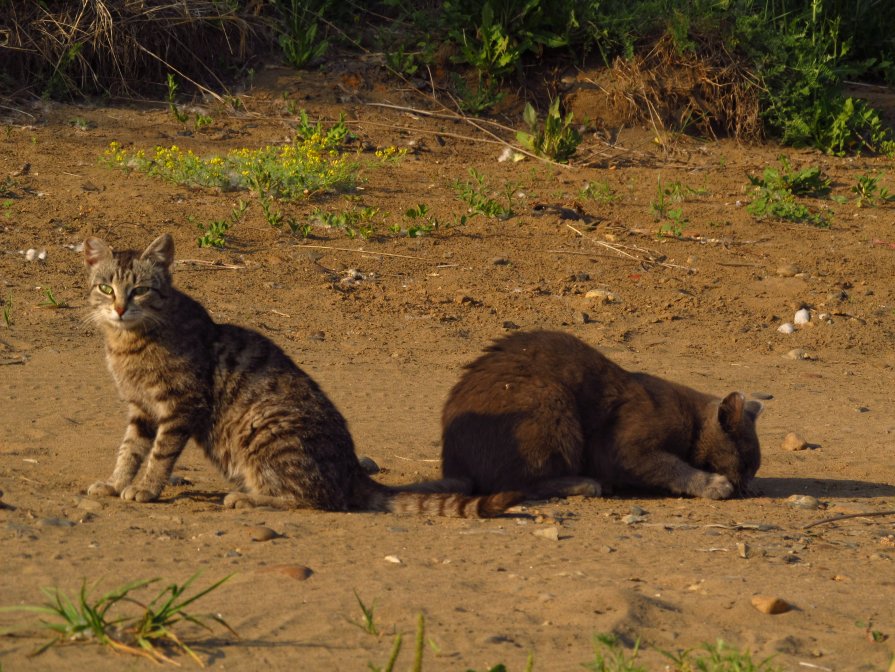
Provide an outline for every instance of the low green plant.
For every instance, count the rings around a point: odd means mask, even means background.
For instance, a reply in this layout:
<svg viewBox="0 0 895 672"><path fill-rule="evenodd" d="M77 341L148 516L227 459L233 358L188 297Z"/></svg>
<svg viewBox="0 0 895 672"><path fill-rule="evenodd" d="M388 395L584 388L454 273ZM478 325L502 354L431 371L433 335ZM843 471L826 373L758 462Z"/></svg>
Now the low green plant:
<svg viewBox="0 0 895 672"><path fill-rule="evenodd" d="M229 579L229 575L191 596L184 594L198 577L198 572L181 585L175 583L167 586L148 602L138 599L134 593L160 580L156 579L131 581L96 598L89 596L95 585L88 589L86 581L82 583L79 593L73 598L58 588L44 588L43 592L49 601L41 605L3 607L1 611L25 611L50 617L55 620L41 619L41 626L53 632L55 636L36 650L33 655L38 655L54 645L61 645L73 642L94 642L120 652L146 657L156 662L176 663L162 648L181 652L190 656L199 666L203 666L201 659L181 638L174 629L178 623L186 621L212 631L203 619L211 619L223 626L232 634L237 635L219 614L197 616L186 611L187 607L217 588ZM126 605L138 607L138 614L118 614Z"/></svg>
<svg viewBox="0 0 895 672"><path fill-rule="evenodd" d="M560 111L560 100L558 96L551 103L546 114L542 125L540 125L537 113L531 103L526 103L523 114L524 121L528 127L528 132L517 132L516 137L520 144L539 155L544 156L561 163L567 162L575 153L582 140L581 135L573 124L573 115L570 111L564 117Z"/></svg>
<svg viewBox="0 0 895 672"><path fill-rule="evenodd" d="M368 606L363 601L355 588L354 595L362 613L362 618L360 622L352 621L352 623L356 625L369 634L377 636L380 634L378 627L375 622L375 601Z"/></svg>
<svg viewBox="0 0 895 672"><path fill-rule="evenodd" d="M363 207L336 212L330 212L317 208L311 215L311 219L321 226L344 231L347 236L352 239L358 236L366 240L375 234L374 220L379 213L378 208L368 207Z"/></svg>
<svg viewBox="0 0 895 672"><path fill-rule="evenodd" d="M213 117L199 113L195 113L194 124L196 131L200 131L206 127L211 126L214 122Z"/></svg>
<svg viewBox="0 0 895 672"><path fill-rule="evenodd" d="M289 0L283 3L285 16L284 27L278 38L279 44L288 63L297 68L303 68L324 55L330 46L328 40L318 34L323 14L330 2L329 0Z"/></svg>
<svg viewBox="0 0 895 672"><path fill-rule="evenodd" d="M699 651L687 650L674 654L663 651L659 651L672 661L676 672L781 672L782 668L771 664L772 657L758 662L752 660L751 654L732 648L720 639L714 644L704 644Z"/></svg>
<svg viewBox="0 0 895 672"><path fill-rule="evenodd" d="M603 181L597 182L587 182L578 193L578 198L584 200L592 200L602 204L608 204L613 202L617 199L617 195L607 182Z"/></svg>
<svg viewBox="0 0 895 672"><path fill-rule="evenodd" d="M11 199L7 199L2 202L3 213L4 219L10 219L12 215L12 208L15 202Z"/></svg>
<svg viewBox="0 0 895 672"><path fill-rule="evenodd" d="M488 194L491 190L486 183L484 176L474 168L469 168L469 174L473 181L462 182L458 180L453 183L453 188L460 200L467 204L470 213L474 215L482 215L488 218L507 219L514 214L511 200L515 187L509 184L504 191L504 197L507 204L505 205Z"/></svg>
<svg viewBox="0 0 895 672"><path fill-rule="evenodd" d="M215 220L206 226L198 222L197 227L203 234L197 238L197 245L201 248L207 247L224 248L226 245L226 234L229 229L243 218L249 205L243 200L239 200L227 219Z"/></svg>
<svg viewBox="0 0 895 672"><path fill-rule="evenodd" d="M583 664L584 668L593 672L646 672L646 669L636 662L639 652L639 640L635 642L632 652L628 654L615 634L602 633L595 635L593 644L594 648L594 657L593 661Z"/></svg>
<svg viewBox="0 0 895 672"><path fill-rule="evenodd" d="M345 121L345 113L340 113L338 122L327 128L320 119L315 123L311 123L306 111L303 109L298 112L298 119L295 129L298 136L305 142L311 142L327 150L337 150L349 140L354 138Z"/></svg>
<svg viewBox="0 0 895 672"><path fill-rule="evenodd" d="M851 188L852 193L855 194L855 205L858 207L875 207L881 203L895 199L886 188L878 185L882 175L861 174L857 179L857 183Z"/></svg>
<svg viewBox="0 0 895 672"><path fill-rule="evenodd" d="M12 325L12 318L11 314L12 308L12 300L8 298L3 302L3 308L2 312L4 324L9 329Z"/></svg>
<svg viewBox="0 0 895 672"><path fill-rule="evenodd" d="M661 223L657 233L662 237L681 237L687 220L681 207L672 207L672 203L681 203L685 198L685 193L689 188L684 186L679 182L673 182L664 186L660 178L657 184L656 198L651 202L651 210L656 221Z"/></svg>
<svg viewBox="0 0 895 672"><path fill-rule="evenodd" d="M781 165L780 170L770 167L765 168L762 177L747 176L756 193L755 197L747 207L747 211L758 218L769 217L796 222L807 222L823 228L830 227L829 219L824 215L812 212L806 205L797 201L795 197L818 197L827 196L831 189L831 183L816 166L794 171L785 155L778 158Z"/></svg>
<svg viewBox="0 0 895 672"><path fill-rule="evenodd" d="M46 300L39 305L42 307L56 309L68 308L69 305L66 301L57 299L52 289L48 287L45 290L45 294Z"/></svg>
<svg viewBox="0 0 895 672"><path fill-rule="evenodd" d="M178 85L172 73L167 73L167 90L166 97L168 104L169 110L179 123L186 123L189 118L188 114L180 110L176 103L176 94L178 87Z"/></svg>

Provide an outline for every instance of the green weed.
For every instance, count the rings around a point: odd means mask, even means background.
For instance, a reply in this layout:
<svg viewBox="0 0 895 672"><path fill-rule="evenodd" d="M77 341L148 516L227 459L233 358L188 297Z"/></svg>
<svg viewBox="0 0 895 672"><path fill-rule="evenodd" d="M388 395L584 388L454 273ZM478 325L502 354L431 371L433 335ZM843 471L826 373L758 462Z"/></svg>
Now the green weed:
<svg viewBox="0 0 895 672"><path fill-rule="evenodd" d="M636 662L639 651L639 640L635 643L631 654L627 653L616 636L612 634L599 634L594 637L594 657L593 661L583 664L584 668L593 672L646 672L646 669Z"/></svg>
<svg viewBox="0 0 895 672"><path fill-rule="evenodd" d="M810 167L796 171L792 169L788 160L784 155L779 158L781 166L780 170L769 167L765 168L762 177L748 176L750 183L756 191L756 196L747 207L748 212L757 218L770 217L796 222L807 222L823 228L830 227L829 219L822 214L814 213L806 206L796 200L797 196L806 196L819 197L828 195L831 189L831 181L822 174L818 167Z"/></svg>
<svg viewBox="0 0 895 672"><path fill-rule="evenodd" d="M13 322L11 314L12 308L12 299L7 298L3 304L3 308L2 313L4 323L7 328L11 327Z"/></svg>
<svg viewBox="0 0 895 672"><path fill-rule="evenodd" d="M66 301L57 299L52 289L50 288L45 288L45 294L46 300L39 305L42 307L53 309L60 309L67 308L70 306Z"/></svg>
<svg viewBox="0 0 895 672"><path fill-rule="evenodd" d="M371 605L367 606L363 601L355 589L354 594L362 613L362 620L359 622L351 622L360 627L363 631L376 636L380 635L378 627L375 622L375 600Z"/></svg>
<svg viewBox="0 0 895 672"><path fill-rule="evenodd" d="M615 192L607 182L603 181L601 182L587 182L578 193L578 198L584 200L592 200L602 204L608 204L613 202L618 198Z"/></svg>
<svg viewBox="0 0 895 672"><path fill-rule="evenodd" d="M379 213L378 208L364 207L338 212L328 212L317 208L311 215L311 219L319 225L327 228L343 230L347 236L352 239L358 236L364 239L372 237L375 233L374 221Z"/></svg>
<svg viewBox="0 0 895 672"><path fill-rule="evenodd" d="M556 162L566 163L575 153L582 140L581 135L573 124L573 116L571 112L564 116L560 112L560 100L557 96L550 104L542 126L539 126L537 113L531 103L526 103L523 114L524 121L528 127L529 132L517 132L516 137L520 144L539 155L548 157Z"/></svg>
<svg viewBox="0 0 895 672"><path fill-rule="evenodd" d="M295 128L297 135L305 142L313 143L327 150L336 150L350 140L354 138L347 126L344 113L340 113L338 122L328 128L319 120L312 125L306 112L303 108L298 113L299 118Z"/></svg>
<svg viewBox="0 0 895 672"><path fill-rule="evenodd" d="M245 201L239 200L236 207L232 209L228 219L215 220L206 226L200 223L196 225L203 234L197 238L197 244L199 248L208 247L223 248L227 245L225 236L228 230L242 219L247 211L248 205Z"/></svg>
<svg viewBox="0 0 895 672"><path fill-rule="evenodd" d="M323 13L331 3L330 0L289 0L283 3L285 16L283 27L278 39L279 44L287 61L293 66L299 69L305 67L323 56L329 48L329 41L318 34Z"/></svg>
<svg viewBox="0 0 895 672"><path fill-rule="evenodd" d="M661 223L657 233L662 237L680 237L688 220L684 216L682 207L672 207L672 204L679 203L685 200L685 193L698 193L677 181L664 186L660 178L657 184L656 198L651 202L651 210L656 221Z"/></svg>
<svg viewBox="0 0 895 672"><path fill-rule="evenodd" d="M172 73L167 73L167 89L166 98L170 113L181 123L186 123L189 118L188 114L180 110L176 103L176 94L178 86Z"/></svg>
<svg viewBox="0 0 895 672"><path fill-rule="evenodd" d="M470 213L474 215L480 214L488 218L507 219L514 215L511 200L515 187L508 185L504 192L505 205L489 195L490 189L486 183L483 175L473 168L469 168L469 174L472 179L464 182L456 181L452 186L459 199L467 204Z"/></svg>
<svg viewBox="0 0 895 672"><path fill-rule="evenodd" d="M881 203L895 199L886 188L879 186L880 175L863 174L857 178L857 182L851 189L852 193L855 194L855 203L857 207L875 207Z"/></svg>
<svg viewBox="0 0 895 672"><path fill-rule="evenodd" d="M57 588L44 588L43 592L49 601L41 605L30 605L15 607L3 607L1 611L26 611L50 617L55 620L40 619L42 627L55 633L55 637L38 648L33 655L38 655L54 645L61 645L72 642L94 642L120 652L146 657L156 662L178 664L161 649L169 649L187 654L201 667L203 663L196 653L179 636L173 628L180 622L187 621L210 631L203 619L211 619L222 625L232 634L237 635L218 613L200 617L187 612L186 608L224 583L231 576L227 576L190 597L184 594L198 577L198 572L181 585L171 583L146 604L133 594L160 579L132 581L96 598L91 597L85 580L74 599ZM139 610L136 615L117 614L126 605L136 606Z"/></svg>
<svg viewBox="0 0 895 672"><path fill-rule="evenodd" d="M714 644L704 644L698 653L691 650L686 650L677 654L662 651L660 652L672 661L676 672L781 672L782 668L771 664L771 657L756 663L752 659L751 654L731 648L720 639Z"/></svg>

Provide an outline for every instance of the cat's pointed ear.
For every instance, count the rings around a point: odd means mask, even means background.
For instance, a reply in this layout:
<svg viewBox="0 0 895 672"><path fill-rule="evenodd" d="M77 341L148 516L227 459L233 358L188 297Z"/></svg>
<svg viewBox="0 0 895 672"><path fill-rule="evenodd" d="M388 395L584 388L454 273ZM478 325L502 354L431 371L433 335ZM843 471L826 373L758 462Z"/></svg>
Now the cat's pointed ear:
<svg viewBox="0 0 895 672"><path fill-rule="evenodd" d="M93 237L89 237L84 243L83 249L85 257L85 261L88 266L95 266L98 262L112 257L112 249L103 240Z"/></svg>
<svg viewBox="0 0 895 672"><path fill-rule="evenodd" d="M174 257L174 244L173 239L170 234L165 233L156 239L145 249L140 258L146 260L153 260L167 267L173 263Z"/></svg>
<svg viewBox="0 0 895 672"><path fill-rule="evenodd" d="M724 430L729 433L735 432L740 425L744 414L746 405L744 395L738 392L732 392L723 399L719 405L718 410L718 420Z"/></svg>

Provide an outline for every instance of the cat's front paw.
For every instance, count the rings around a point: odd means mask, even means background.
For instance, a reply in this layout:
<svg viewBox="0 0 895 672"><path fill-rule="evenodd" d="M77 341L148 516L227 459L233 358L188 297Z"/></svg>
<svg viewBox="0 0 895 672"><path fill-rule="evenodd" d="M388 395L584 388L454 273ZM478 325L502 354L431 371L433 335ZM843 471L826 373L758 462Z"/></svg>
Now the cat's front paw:
<svg viewBox="0 0 895 672"><path fill-rule="evenodd" d="M114 497L119 495L118 490L110 483L101 481L93 484L88 488L87 492L88 496L99 497Z"/></svg>
<svg viewBox="0 0 895 672"><path fill-rule="evenodd" d="M148 490L139 487L135 485L129 485L123 489L120 496L124 501L133 501L139 503L143 503L155 501L158 497L158 493L154 493Z"/></svg>
<svg viewBox="0 0 895 672"><path fill-rule="evenodd" d="M224 508L236 509L245 508L254 508L254 503L250 495L239 491L235 491L227 494L224 499L223 504Z"/></svg>
<svg viewBox="0 0 895 672"><path fill-rule="evenodd" d="M700 494L701 497L716 500L729 498L734 492L734 487L731 483L725 476L718 474L712 474L707 483Z"/></svg>

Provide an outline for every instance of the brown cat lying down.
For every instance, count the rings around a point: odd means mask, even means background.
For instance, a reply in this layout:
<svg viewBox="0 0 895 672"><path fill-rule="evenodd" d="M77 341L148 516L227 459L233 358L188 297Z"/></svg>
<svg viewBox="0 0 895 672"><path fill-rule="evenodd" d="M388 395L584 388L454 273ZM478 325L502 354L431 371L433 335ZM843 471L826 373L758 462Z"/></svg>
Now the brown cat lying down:
<svg viewBox="0 0 895 672"><path fill-rule="evenodd" d="M596 496L618 485L716 499L743 493L760 466L760 448L754 425L763 405L734 392L720 399L651 375L626 371L577 338L560 332L515 333L492 344L472 363L450 393L443 411L442 487L482 494L518 489L531 498L578 495Z"/></svg>

